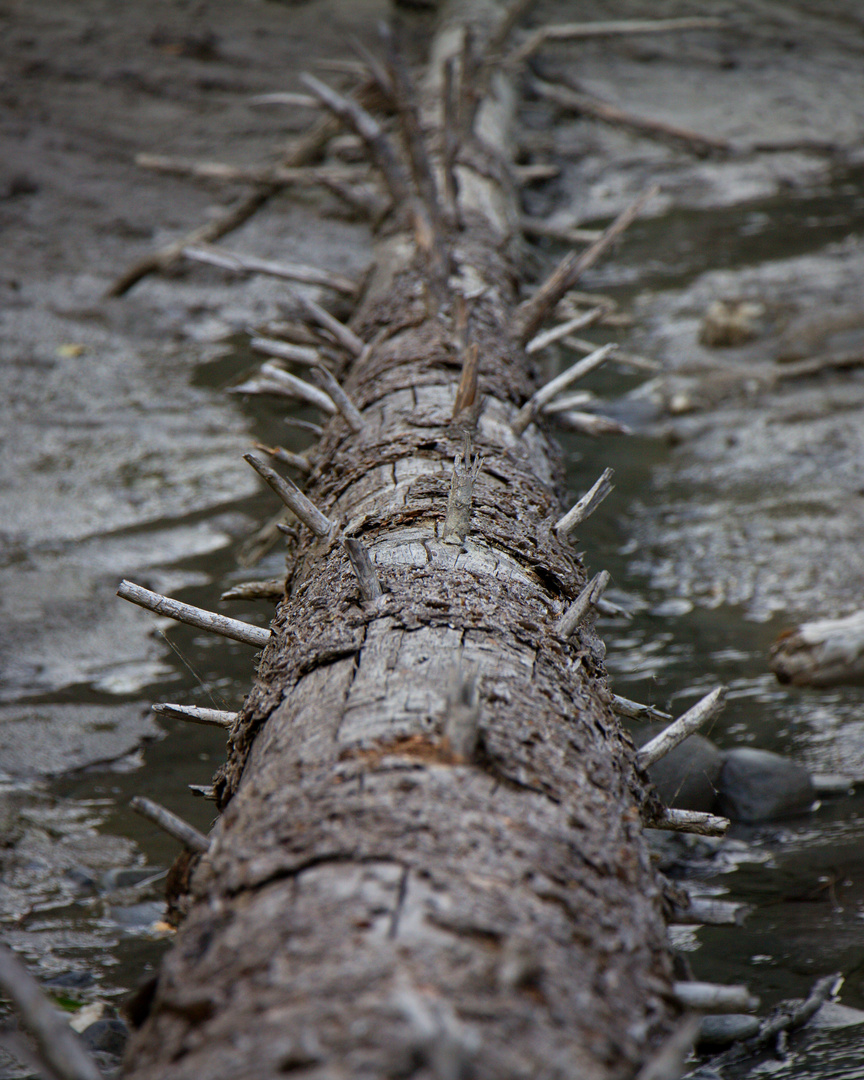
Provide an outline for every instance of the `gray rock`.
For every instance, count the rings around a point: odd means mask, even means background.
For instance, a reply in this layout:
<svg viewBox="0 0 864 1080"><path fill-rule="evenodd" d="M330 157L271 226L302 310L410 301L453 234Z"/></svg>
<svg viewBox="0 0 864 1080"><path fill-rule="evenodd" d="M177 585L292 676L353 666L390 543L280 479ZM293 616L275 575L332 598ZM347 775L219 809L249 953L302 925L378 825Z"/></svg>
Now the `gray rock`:
<svg viewBox="0 0 864 1080"><path fill-rule="evenodd" d="M739 748L727 752L719 778L719 794L716 806L717 812L737 821L748 823L763 822L806 812L814 802L815 794L808 771L802 766L771 752L749 748Z"/></svg>
<svg viewBox="0 0 864 1080"><path fill-rule="evenodd" d="M649 769L649 775L665 805L673 808L707 812L713 811L717 795L718 780L724 761L724 755L711 741L699 735L692 735Z"/></svg>
<svg viewBox="0 0 864 1080"><path fill-rule="evenodd" d="M129 1034L129 1029L122 1020L105 1018L97 1021L86 1028L81 1037L86 1047L91 1051L102 1052L118 1057L123 1053Z"/></svg>
<svg viewBox="0 0 864 1080"><path fill-rule="evenodd" d="M709 1015L702 1017L698 1041L699 1047L710 1048L726 1046L736 1041L751 1037L758 1031L760 1024L759 1018L748 1014L728 1014L724 1015Z"/></svg>

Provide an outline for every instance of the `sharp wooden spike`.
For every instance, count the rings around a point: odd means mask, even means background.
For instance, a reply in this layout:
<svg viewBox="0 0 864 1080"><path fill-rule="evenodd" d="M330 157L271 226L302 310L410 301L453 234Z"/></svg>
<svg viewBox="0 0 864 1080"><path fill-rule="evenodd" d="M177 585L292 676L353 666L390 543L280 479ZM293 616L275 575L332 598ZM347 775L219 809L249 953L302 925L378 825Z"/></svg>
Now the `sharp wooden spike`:
<svg viewBox="0 0 864 1080"><path fill-rule="evenodd" d="M614 471L610 468L606 468L600 477L591 488L555 525L555 530L560 539L564 540L574 528L592 514L613 489L611 482Z"/></svg>
<svg viewBox="0 0 864 1080"><path fill-rule="evenodd" d="M281 476L253 454L244 454L244 458L298 518L312 530L315 535L322 538L329 535L334 527L332 522L310 501L290 479Z"/></svg>
<svg viewBox="0 0 864 1080"><path fill-rule="evenodd" d="M601 571L589 582L559 620L554 630L560 637L565 639L569 638L600 597L610 581L610 575L608 571Z"/></svg>
<svg viewBox="0 0 864 1080"><path fill-rule="evenodd" d="M666 808L660 814L644 821L646 827L660 830L684 832L707 836L724 836L729 827L730 821L723 817L702 812L670 808Z"/></svg>
<svg viewBox="0 0 864 1080"><path fill-rule="evenodd" d="M659 190L659 186L653 186L625 209L591 246L581 253L572 253L566 257L540 287L533 297L518 306L514 320L515 336L524 344L534 336L545 318L551 312L567 291L573 287L581 275L593 265L638 216L646 204Z"/></svg>
<svg viewBox="0 0 864 1080"><path fill-rule="evenodd" d="M300 79L332 113L357 132L366 144L373 159L383 175L395 203L399 206L409 195L408 183L395 151L380 125L363 107L340 94L313 76L303 73Z"/></svg>
<svg viewBox="0 0 864 1080"><path fill-rule="evenodd" d="M378 599L383 593L373 564L365 545L358 538L344 537L343 543L359 584L362 598L366 601L372 601Z"/></svg>
<svg viewBox="0 0 864 1080"><path fill-rule="evenodd" d="M315 370L316 377L321 380L327 393L349 426L355 433L359 433L364 427L364 421L362 415L334 376L323 364L319 364Z"/></svg>
<svg viewBox="0 0 864 1080"><path fill-rule="evenodd" d="M573 383L586 376L606 361L615 351L617 347L613 342L599 348L589 355L578 361L537 391L532 396L519 411L513 421L512 428L515 434L521 435L547 402L551 401L555 396Z"/></svg>
<svg viewBox="0 0 864 1080"><path fill-rule="evenodd" d="M179 841L190 851L201 854L209 849L209 842L206 836L158 803L142 796L135 796L130 802L130 807L136 812L161 828L167 833Z"/></svg>
<svg viewBox="0 0 864 1080"><path fill-rule="evenodd" d="M230 728L236 719L238 713L216 709L165 703L152 704L152 710L157 714L198 724L226 728Z"/></svg>
<svg viewBox="0 0 864 1080"><path fill-rule="evenodd" d="M117 595L163 616L260 648L266 647L271 637L271 630L259 627L183 603L137 585L124 579L117 590Z"/></svg>
<svg viewBox="0 0 864 1080"><path fill-rule="evenodd" d="M463 450L457 453L454 460L452 477L442 537L445 542L451 536L451 543L462 543L470 531L474 486L481 467L481 458L479 453L472 458L471 441L466 435L463 445Z"/></svg>
<svg viewBox="0 0 864 1080"><path fill-rule="evenodd" d="M479 360L479 347L478 343L473 343L464 350L462 372L452 411L452 418L456 419L463 410L470 409L475 403L478 382Z"/></svg>

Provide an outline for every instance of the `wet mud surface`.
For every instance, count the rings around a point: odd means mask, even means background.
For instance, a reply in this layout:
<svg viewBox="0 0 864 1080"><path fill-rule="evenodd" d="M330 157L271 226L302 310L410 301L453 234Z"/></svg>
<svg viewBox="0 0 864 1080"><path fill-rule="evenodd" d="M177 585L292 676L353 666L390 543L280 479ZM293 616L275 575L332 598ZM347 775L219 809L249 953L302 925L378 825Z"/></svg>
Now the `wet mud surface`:
<svg viewBox="0 0 864 1080"><path fill-rule="evenodd" d="M247 327L284 314L287 293L279 283L188 266L142 283L121 300L104 300L106 288L132 261L231 204L245 189L147 173L133 164L136 152L155 152L248 165L269 162L313 120L308 111L250 108L249 95L300 88L297 75L316 58L352 56L338 29L371 41L385 3L262 2L137 5L0 2L0 244L0 362L4 376L0 472L0 933L44 980L66 978L69 1005L116 1000L159 960L162 879L177 849L127 810L132 794L149 794L206 830L213 810L185 786L208 783L223 755L220 734L154 720L148 706L164 700L234 709L250 686L252 650L162 622L114 598L121 578L263 625L271 615L267 604L220 605L219 594L235 580L279 576L285 562L276 548L251 573L236 562L245 541L275 509L240 458L254 439L304 447L281 421L283 405L224 394L255 362L244 346ZM579 496L608 464L616 468L616 489L579 536L589 570L610 569L617 599L636 612L632 622L600 621L615 691L680 712L719 680L731 686L730 704L710 735L720 746L751 745L784 753L812 769L864 777L864 723L860 690L789 691L767 672L767 647L790 620L842 614L864 606L864 364L864 238L864 21L855 3L716 4L728 29L555 46L538 55L531 71L630 110L733 142L730 156L700 158L683 147L571 115L530 94L523 109L520 160L558 164L559 175L525 191L525 211L559 224L597 226L658 180L662 191L612 255L581 286L611 295L632 321L614 337L659 365L651 374L612 369L589 384L635 432L626 439L596 441L564 434L571 490ZM663 851L670 869L757 906L744 928L694 931L679 942L698 977L748 983L767 1003L806 991L817 975L844 970L843 1003L863 1008L864 800L855 795L832 800L808 816ZM369 233L326 191L281 194L224 244L228 248L361 275L369 258ZM643 3L539 5L537 21L652 16ZM712 346L709 310L720 300L744 317ZM539 273L565 250L546 239L534 251ZM821 1076L820 1043L790 1076ZM792 377L794 365L816 357L830 362L818 374ZM423 37L423 15L411 15L411 46ZM0 1076L23 1075L0 1057Z"/></svg>

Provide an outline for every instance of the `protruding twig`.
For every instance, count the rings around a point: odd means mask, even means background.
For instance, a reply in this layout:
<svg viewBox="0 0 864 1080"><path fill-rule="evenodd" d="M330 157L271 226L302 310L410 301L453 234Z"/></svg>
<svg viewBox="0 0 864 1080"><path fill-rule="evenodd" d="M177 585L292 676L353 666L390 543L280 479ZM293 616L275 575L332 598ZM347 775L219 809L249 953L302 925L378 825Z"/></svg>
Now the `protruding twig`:
<svg viewBox="0 0 864 1080"><path fill-rule="evenodd" d="M206 836L160 804L142 796L135 796L130 802L130 807L139 814L151 821L180 842L190 851L196 853L202 853L207 851L209 847L209 842Z"/></svg>
<svg viewBox="0 0 864 1080"><path fill-rule="evenodd" d="M576 599L556 623L555 631L558 636L564 639L569 638L580 623L602 595L610 580L610 573L604 570L599 573L585 586Z"/></svg>
<svg viewBox="0 0 864 1080"><path fill-rule="evenodd" d="M676 906L673 910L671 921L679 925L740 925L751 908L746 904L720 900L704 897L691 897L687 906Z"/></svg>
<svg viewBox="0 0 864 1080"><path fill-rule="evenodd" d="M729 819L708 813L696 811L666 808L659 814L644 821L646 827L660 830L684 832L707 836L724 836L730 825Z"/></svg>
<svg viewBox="0 0 864 1080"><path fill-rule="evenodd" d="M456 57L449 57L444 65L443 72L442 103L442 119L443 141L442 164L444 187L445 217L452 226L458 222L458 190L455 167L459 149L458 108L455 73L456 65Z"/></svg>
<svg viewBox="0 0 864 1080"><path fill-rule="evenodd" d="M394 87L390 74L375 54L355 35L348 36L348 42L361 60L378 89L391 105L394 98Z"/></svg>
<svg viewBox="0 0 864 1080"><path fill-rule="evenodd" d="M636 755L637 766L642 769L647 769L676 747L685 739L719 714L725 706L727 691L726 686L718 686L698 702L662 732L643 746Z"/></svg>
<svg viewBox="0 0 864 1080"><path fill-rule="evenodd" d="M616 364L628 366L641 371L656 372L662 366L655 361L639 355L624 351L618 351L615 356ZM568 336L563 342L566 347L575 351L588 355L597 349L596 343L572 336Z"/></svg>
<svg viewBox="0 0 864 1080"><path fill-rule="evenodd" d="M632 433L630 428L616 420L598 413L591 413L573 410L552 413L551 418L557 424L567 430L595 438L610 435L628 435Z"/></svg>
<svg viewBox="0 0 864 1080"><path fill-rule="evenodd" d="M574 226L556 226L542 219L523 215L520 219L520 226L525 236L547 238L570 243L592 243L598 240L602 234L600 230L584 229Z"/></svg>
<svg viewBox="0 0 864 1080"><path fill-rule="evenodd" d="M308 460L302 455L293 452L281 447L271 447L258 442L253 443L254 450L255 449L266 454L273 459L281 462L305 474L310 473L312 468Z"/></svg>
<svg viewBox="0 0 864 1080"><path fill-rule="evenodd" d="M233 183L244 183L256 185L277 184L282 187L291 185L306 186L316 186L330 180L347 182L359 180L368 174L367 168L353 166L330 167L252 166L239 166L225 162L184 158L143 153L136 155L135 162L139 167L162 174ZM188 243L194 244L190 237Z"/></svg>
<svg viewBox="0 0 864 1080"><path fill-rule="evenodd" d="M158 703L151 706L153 712L160 715L201 725L225 728L230 728L236 719L238 713L210 708L163 703Z"/></svg>
<svg viewBox="0 0 864 1080"><path fill-rule="evenodd" d="M577 329L582 329L595 323L605 314L608 309L600 305L542 333L534 337L525 347L528 354L533 354L564 338Z"/></svg>
<svg viewBox="0 0 864 1080"><path fill-rule="evenodd" d="M273 394L307 402L329 415L336 414L337 408L331 398L322 390L270 363L265 363L261 368L259 374L230 389L229 394Z"/></svg>
<svg viewBox="0 0 864 1080"><path fill-rule="evenodd" d="M759 1007L759 999L751 994L745 985L731 985L727 986L710 983L693 981L673 983L673 993L680 1005L686 1008L715 1014L749 1012Z"/></svg>
<svg viewBox="0 0 864 1080"><path fill-rule="evenodd" d="M715 17L687 17L674 19L636 20L622 20L586 23L547 25L533 32L507 59L514 63L522 62L549 41L567 41L624 35L677 32L690 30L722 28L725 24L723 20Z"/></svg>
<svg viewBox="0 0 864 1080"><path fill-rule="evenodd" d="M320 363L316 368L314 373L323 383L328 394L353 432L358 433L364 428L364 421L361 414L333 374Z"/></svg>
<svg viewBox="0 0 864 1080"><path fill-rule="evenodd" d="M215 785L206 785L188 784L187 787L193 795L214 802L218 801Z"/></svg>
<svg viewBox="0 0 864 1080"><path fill-rule="evenodd" d="M659 191L659 187L653 186L625 209L591 246L581 253L572 253L563 260L529 300L525 301L517 308L514 321L515 335L520 342L526 342L536 333L546 316L586 270L590 268L636 218L650 199Z"/></svg>
<svg viewBox="0 0 864 1080"><path fill-rule="evenodd" d="M292 427L310 434L316 438L320 438L323 434L323 428L319 425L309 421L300 419L293 417L283 417L282 420L287 426Z"/></svg>
<svg viewBox="0 0 864 1080"><path fill-rule="evenodd" d="M472 343L463 351L463 367L453 406L452 419L456 419L464 410L469 409L475 404L478 382L479 360L479 347L478 343Z"/></svg>
<svg viewBox="0 0 864 1080"><path fill-rule="evenodd" d="M373 601L379 598L383 593L373 564L366 547L358 538L344 537L343 544L348 554L351 565L358 580L362 598L366 601Z"/></svg>
<svg viewBox="0 0 864 1080"><path fill-rule="evenodd" d="M606 361L615 351L617 347L613 342L596 349L593 353L572 365L559 375L533 394L517 413L511 426L515 434L521 435L546 403L552 400L555 396L573 383L586 376Z"/></svg>
<svg viewBox="0 0 864 1080"><path fill-rule="evenodd" d="M249 255L225 251L211 245L199 245L184 248L182 253L184 258L240 273L258 273L282 279L327 287L348 295L355 295L357 291L357 283L342 275L304 265L277 262Z"/></svg>
<svg viewBox="0 0 864 1080"><path fill-rule="evenodd" d="M127 580L123 580L117 590L117 595L161 615L166 616L189 625L259 648L266 647L271 637L270 630L189 605L144 588Z"/></svg>
<svg viewBox="0 0 864 1080"><path fill-rule="evenodd" d="M456 761L466 763L473 760L478 743L480 710L476 672L465 673L460 670L454 674L447 700L447 710L443 733Z"/></svg>
<svg viewBox="0 0 864 1080"><path fill-rule="evenodd" d="M284 106L292 108L304 108L317 109L321 108L321 102L313 96L292 92L273 92L253 95L246 99L246 104L253 107Z"/></svg>
<svg viewBox="0 0 864 1080"><path fill-rule="evenodd" d="M365 343L348 327L329 313L317 303L300 293L292 293L294 297L311 319L331 334L341 346L354 357L361 356L365 348Z"/></svg>
<svg viewBox="0 0 864 1080"><path fill-rule="evenodd" d="M224 601L235 600L270 600L275 601L281 599L285 594L285 580L284 576L280 578L242 582L233 586L221 594L220 599Z"/></svg>
<svg viewBox="0 0 864 1080"><path fill-rule="evenodd" d="M250 341L249 346L251 350L257 353L314 367L320 363L320 355L317 349L311 347L254 335Z"/></svg>
<svg viewBox="0 0 864 1080"><path fill-rule="evenodd" d="M334 527L332 522L310 501L290 479L281 476L253 454L247 453L244 458L301 521L319 538L327 537Z"/></svg>
<svg viewBox="0 0 864 1080"><path fill-rule="evenodd" d="M374 161L382 173L395 203L399 205L408 196L408 186L404 171L389 140L378 123L363 107L340 94L313 76L303 73L300 79L330 111L359 134L366 144Z"/></svg>
<svg viewBox="0 0 864 1080"><path fill-rule="evenodd" d="M611 706L613 711L620 716L642 722L649 722L668 721L672 720L672 715L650 706L637 703L623 697L612 694Z"/></svg>
<svg viewBox="0 0 864 1080"><path fill-rule="evenodd" d="M478 452L472 459L471 441L466 435L462 450L458 452L455 457L442 539L446 541L448 537L455 535L459 539L449 541L462 543L470 531L474 485L481 467L481 457Z"/></svg>
<svg viewBox="0 0 864 1080"><path fill-rule="evenodd" d="M606 467L598 480L555 525L555 530L560 539L565 540L572 530L594 512L613 489L611 479L615 471Z"/></svg>
<svg viewBox="0 0 864 1080"><path fill-rule="evenodd" d="M442 210L437 183L423 133L415 88L410 73L401 56L390 30L385 26L383 32L387 49L387 61L405 145L408 151L415 184L429 217L438 249L443 244ZM443 257L445 253L439 249L439 257Z"/></svg>
<svg viewBox="0 0 864 1080"><path fill-rule="evenodd" d="M12 951L0 944L0 991L12 1004L21 1022L22 1027L32 1035L36 1042L41 1060L51 1071L51 1075L59 1080L100 1080L102 1075L78 1038L54 1004L47 999L38 983Z"/></svg>
<svg viewBox="0 0 864 1080"><path fill-rule="evenodd" d="M549 84L540 80L533 80L532 87L538 95L578 114L592 117L607 123L635 131L640 134L682 143L696 155L703 156L712 153L728 154L733 148L729 140L705 135L689 129L633 114L607 102L601 101L563 86Z"/></svg>
<svg viewBox="0 0 864 1080"><path fill-rule="evenodd" d="M573 410L597 402L597 397L592 391L577 391L569 395L565 395L545 404L541 410L544 415L551 416Z"/></svg>

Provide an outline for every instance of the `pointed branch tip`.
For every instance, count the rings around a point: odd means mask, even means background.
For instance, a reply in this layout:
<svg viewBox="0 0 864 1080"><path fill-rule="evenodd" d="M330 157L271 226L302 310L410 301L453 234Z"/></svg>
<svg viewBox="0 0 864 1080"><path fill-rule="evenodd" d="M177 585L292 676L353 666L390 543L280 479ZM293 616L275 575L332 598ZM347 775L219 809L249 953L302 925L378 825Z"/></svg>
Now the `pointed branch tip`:
<svg viewBox="0 0 864 1080"><path fill-rule="evenodd" d="M117 590L118 596L158 614L169 617L177 621L259 648L264 648L271 640L271 630L259 627L175 600L137 585L127 580L123 580Z"/></svg>

